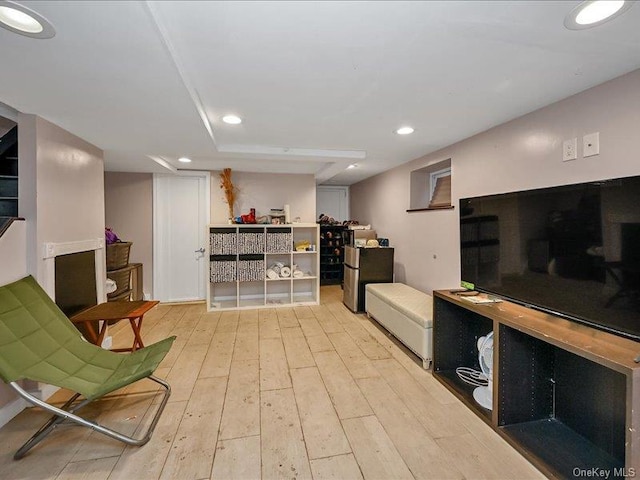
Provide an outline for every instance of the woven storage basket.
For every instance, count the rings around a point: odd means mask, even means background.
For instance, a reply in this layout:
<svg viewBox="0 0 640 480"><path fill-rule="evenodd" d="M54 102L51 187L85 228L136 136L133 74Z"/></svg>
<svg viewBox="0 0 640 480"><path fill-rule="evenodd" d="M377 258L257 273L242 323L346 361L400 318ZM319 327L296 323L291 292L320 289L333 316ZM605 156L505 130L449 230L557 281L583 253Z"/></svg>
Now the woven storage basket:
<svg viewBox="0 0 640 480"><path fill-rule="evenodd" d="M237 237L238 249L238 254L260 254L264 252L264 233L256 233L240 232Z"/></svg>
<svg viewBox="0 0 640 480"><path fill-rule="evenodd" d="M232 282L236 281L237 277L237 263L234 259L233 261L217 261L211 262L210 271L210 282L216 283L227 282Z"/></svg>
<svg viewBox="0 0 640 480"><path fill-rule="evenodd" d="M117 242L112 244L108 244L106 248L106 265L107 271L115 270L126 267L129 262L129 255L132 242Z"/></svg>
<svg viewBox="0 0 640 480"><path fill-rule="evenodd" d="M235 232L229 233L221 233L215 232L210 234L210 253L213 255L233 255L237 254L237 236Z"/></svg>
<svg viewBox="0 0 640 480"><path fill-rule="evenodd" d="M242 282L253 281L259 281L264 280L265 276L265 268L263 260L239 260L237 268L237 274L238 280Z"/></svg>
<svg viewBox="0 0 640 480"><path fill-rule="evenodd" d="M127 291L113 297L108 296L108 302L121 301L131 301L131 295L132 291L131 290L127 290ZM113 321L114 324L117 321ZM113 322L109 322L110 325Z"/></svg>
<svg viewBox="0 0 640 480"><path fill-rule="evenodd" d="M117 289L113 292L107 295L109 299L117 297L125 292L130 291L131 268L124 268L116 270L107 272L107 277L112 280L116 283Z"/></svg>
<svg viewBox="0 0 640 480"><path fill-rule="evenodd" d="M266 238L266 249L267 253L290 253L293 248L293 236L291 232L277 232L273 233L268 231Z"/></svg>

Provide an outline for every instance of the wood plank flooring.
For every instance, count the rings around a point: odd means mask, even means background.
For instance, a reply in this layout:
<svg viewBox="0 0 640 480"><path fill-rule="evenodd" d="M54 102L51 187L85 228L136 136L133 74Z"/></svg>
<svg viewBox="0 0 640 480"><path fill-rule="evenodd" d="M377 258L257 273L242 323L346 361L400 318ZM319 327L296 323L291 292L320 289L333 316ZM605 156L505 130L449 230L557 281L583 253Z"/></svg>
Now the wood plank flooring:
<svg viewBox="0 0 640 480"><path fill-rule="evenodd" d="M206 313L204 305L160 305L146 315L142 333L147 345L172 334L179 337L156 373L172 385L173 394L150 442L141 448L129 447L81 427L61 426L19 462L12 459L13 453L48 417L36 407L24 411L0 430L0 480L80 479L103 480L316 479L533 479L545 477L421 368L421 363L364 315L354 315L342 305L340 286L321 287L321 306ZM86 407L86 416L125 432L142 431L155 411L158 390L152 382L142 381ZM115 346L131 344L131 333L126 324L111 329ZM52 400L62 405L69 392L59 391Z"/></svg>

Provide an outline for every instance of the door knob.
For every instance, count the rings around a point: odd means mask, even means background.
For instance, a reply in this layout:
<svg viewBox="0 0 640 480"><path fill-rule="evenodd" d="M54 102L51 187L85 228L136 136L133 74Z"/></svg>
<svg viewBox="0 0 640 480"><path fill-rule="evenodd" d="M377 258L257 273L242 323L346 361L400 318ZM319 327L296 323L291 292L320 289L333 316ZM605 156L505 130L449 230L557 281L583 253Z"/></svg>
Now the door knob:
<svg viewBox="0 0 640 480"><path fill-rule="evenodd" d="M201 253L201 254L205 252L205 250L202 246L200 249L193 251L196 253Z"/></svg>

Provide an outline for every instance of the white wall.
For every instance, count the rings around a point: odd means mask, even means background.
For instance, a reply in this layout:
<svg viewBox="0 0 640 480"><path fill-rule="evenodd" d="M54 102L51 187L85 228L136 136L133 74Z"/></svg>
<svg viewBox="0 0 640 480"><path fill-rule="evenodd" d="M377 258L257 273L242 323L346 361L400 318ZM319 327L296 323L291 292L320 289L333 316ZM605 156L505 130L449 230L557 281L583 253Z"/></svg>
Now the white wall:
<svg viewBox="0 0 640 480"><path fill-rule="evenodd" d="M316 187L314 175L292 174L271 174L238 172L232 171L232 181L238 188L237 201L234 208L234 215L247 214L250 208L255 208L257 216L268 215L271 208L281 208L286 204L290 204L291 217L292 221L299 216L302 223L314 223L316 210ZM211 223L227 223L228 215L228 209L224 194L220 187L219 172L211 172Z"/></svg>
<svg viewBox="0 0 640 480"><path fill-rule="evenodd" d="M433 153L351 186L351 216L363 223L371 223L381 237L387 237L396 249L396 279L426 291L459 286L460 277L458 207L459 198L626 176L640 175L640 156L636 142L640 128L640 69ZM452 210L407 213L411 171L448 158L452 158L452 203L457 207ZM582 159L581 139L584 134L600 131L600 155ZM574 137L579 137L578 161L562 162L562 141Z"/></svg>

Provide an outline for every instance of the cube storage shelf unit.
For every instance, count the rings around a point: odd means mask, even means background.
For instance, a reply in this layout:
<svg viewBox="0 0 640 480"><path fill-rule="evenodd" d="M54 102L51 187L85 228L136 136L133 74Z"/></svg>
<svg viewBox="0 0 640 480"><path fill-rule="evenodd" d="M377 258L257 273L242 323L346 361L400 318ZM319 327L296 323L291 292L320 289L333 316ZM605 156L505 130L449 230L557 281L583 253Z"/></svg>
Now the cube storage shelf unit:
<svg viewBox="0 0 640 480"><path fill-rule="evenodd" d="M640 343L506 301L492 304L473 304L447 291L436 291L434 295L434 353L433 372L434 376L550 478L586 478L594 468L609 473L609 478L624 478L640 471L640 365L633 361L640 352ZM473 398L474 387L463 382L456 374L456 367L465 366L479 369L477 339L490 331L494 331L493 377L493 410L484 409Z"/></svg>
<svg viewBox="0 0 640 480"><path fill-rule="evenodd" d="M298 223L285 225L238 225L216 224L208 226L209 239L209 285L207 291L207 307L209 311L231 310L249 308L262 308L284 306L315 305L319 304L319 225ZM292 271L289 277L268 278L267 271L273 265L289 267ZM295 244L306 241L315 246L315 251L295 251ZM301 277L293 276L294 268L304 273Z"/></svg>

